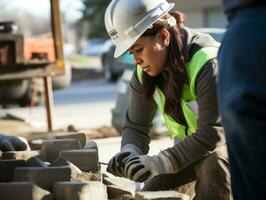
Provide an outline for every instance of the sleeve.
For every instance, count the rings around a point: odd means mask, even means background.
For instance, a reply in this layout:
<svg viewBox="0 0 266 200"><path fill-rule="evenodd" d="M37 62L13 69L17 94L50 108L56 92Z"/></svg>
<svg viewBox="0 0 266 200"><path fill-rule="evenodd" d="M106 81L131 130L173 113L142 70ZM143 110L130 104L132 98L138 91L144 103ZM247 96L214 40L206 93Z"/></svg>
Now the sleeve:
<svg viewBox="0 0 266 200"><path fill-rule="evenodd" d="M143 94L143 89L142 85L138 79L137 74L135 70L130 83L130 97L129 106L126 113L125 118L125 123L122 130L122 147L127 144L133 144L137 146L143 153L143 154L147 154L149 150L149 145L150 141L149 132L152 125L152 121L154 117L157 108L156 104L153 99L150 101L145 100Z"/></svg>
<svg viewBox="0 0 266 200"><path fill-rule="evenodd" d="M224 131L221 125L221 121L218 110L216 90L217 61L213 59L206 63L201 70L198 75L196 81L196 91L198 107L198 112L197 129L195 133L189 136L177 143L172 147L165 150L169 156L176 170L179 171L188 166L198 161L212 152L217 148L225 144L225 140Z"/></svg>

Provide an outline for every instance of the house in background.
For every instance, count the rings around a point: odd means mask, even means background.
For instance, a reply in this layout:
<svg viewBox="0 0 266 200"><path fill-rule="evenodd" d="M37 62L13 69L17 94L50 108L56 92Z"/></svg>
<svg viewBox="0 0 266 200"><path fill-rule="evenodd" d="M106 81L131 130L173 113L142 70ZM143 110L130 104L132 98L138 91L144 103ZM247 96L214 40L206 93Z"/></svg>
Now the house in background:
<svg viewBox="0 0 266 200"><path fill-rule="evenodd" d="M185 14L186 24L187 26L192 28L207 27L225 28L227 24L227 21L222 9L222 1L220 0L168 0L168 2L172 2L176 4L174 9L182 12Z"/></svg>

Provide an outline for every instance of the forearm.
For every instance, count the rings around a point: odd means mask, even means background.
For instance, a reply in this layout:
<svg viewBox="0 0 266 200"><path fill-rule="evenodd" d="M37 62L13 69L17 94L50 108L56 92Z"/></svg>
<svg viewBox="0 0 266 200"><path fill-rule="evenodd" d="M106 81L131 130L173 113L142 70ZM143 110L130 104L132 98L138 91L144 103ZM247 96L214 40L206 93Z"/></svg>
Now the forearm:
<svg viewBox="0 0 266 200"><path fill-rule="evenodd" d="M146 127L135 126L127 120L126 124L123 129L122 134L122 138L121 147L122 147L128 144L132 144L136 146L141 150L142 154L147 154L149 150L149 148L150 138L148 134L150 128Z"/></svg>
<svg viewBox="0 0 266 200"><path fill-rule="evenodd" d="M200 160L204 157L211 153L221 146L225 145L225 141L224 134L222 130L217 131L219 132L213 133L210 137L209 133L208 135L198 134L196 133L191 136L186 137L185 139L176 144L172 147L165 150L168 154L173 164L176 171L177 172L196 162Z"/></svg>
<svg viewBox="0 0 266 200"><path fill-rule="evenodd" d="M152 121L154 117L157 108L155 102L153 101L148 102L144 100L143 93L143 89L141 84L138 80L134 72L130 85L130 100L128 109L125 116L125 123L122 130L122 147L127 144L133 144L140 148L143 154L147 154L149 150L149 145L150 141L149 132L152 125Z"/></svg>

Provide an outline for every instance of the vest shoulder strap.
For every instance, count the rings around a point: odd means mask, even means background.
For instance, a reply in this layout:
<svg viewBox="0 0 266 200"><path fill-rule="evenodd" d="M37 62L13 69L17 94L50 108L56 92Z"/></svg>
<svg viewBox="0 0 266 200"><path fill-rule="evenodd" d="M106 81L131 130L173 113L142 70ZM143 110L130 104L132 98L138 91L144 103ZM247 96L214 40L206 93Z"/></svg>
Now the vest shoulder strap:
<svg viewBox="0 0 266 200"><path fill-rule="evenodd" d="M189 81L189 83L190 93L192 97L192 99L196 99L195 87L195 83L196 79L198 73L207 62L212 59L217 57L218 49L220 47L206 47L202 48L195 53L192 58L186 65L186 70L188 75Z"/></svg>
<svg viewBox="0 0 266 200"><path fill-rule="evenodd" d="M137 66L137 76L140 83L143 84L142 76L143 72L142 68L138 65Z"/></svg>

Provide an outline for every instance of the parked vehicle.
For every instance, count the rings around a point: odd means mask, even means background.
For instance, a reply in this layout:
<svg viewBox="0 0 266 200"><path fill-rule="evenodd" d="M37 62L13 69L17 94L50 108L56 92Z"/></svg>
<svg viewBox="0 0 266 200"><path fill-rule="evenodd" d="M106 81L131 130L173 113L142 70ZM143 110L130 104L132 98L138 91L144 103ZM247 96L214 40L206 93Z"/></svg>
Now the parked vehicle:
<svg viewBox="0 0 266 200"><path fill-rule="evenodd" d="M124 122L124 118L128 105L130 93L130 81L134 70L133 57L127 53L123 55L117 61L123 62L121 64L121 66L125 65L125 63L127 67L122 69L124 70L121 77L118 80L117 87L118 89L118 93L115 106L112 110L112 124L115 129L119 132L120 132ZM155 117L153 122L153 126L151 130L151 132L163 134L163 133L167 133L167 129L164 124L164 121L158 111ZM213 38L220 42L225 32L225 29L217 28L201 28L196 30L210 34Z"/></svg>
<svg viewBox="0 0 266 200"><path fill-rule="evenodd" d="M128 55L125 54L117 58L115 58L113 57L115 49L115 47L112 41L110 39L106 41L105 46L105 51L102 53L101 58L102 68L104 75L105 79L110 82L115 82L122 74L124 70L124 69L128 67L127 65L132 65L132 63L130 61L129 63L125 62L125 57Z"/></svg>
<svg viewBox="0 0 266 200"><path fill-rule="evenodd" d="M88 40L86 45L85 46L81 51L81 54L91 56L98 56L100 57L104 51L106 51L104 47L104 45L106 41L106 39L102 38L96 38Z"/></svg>

